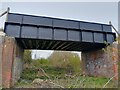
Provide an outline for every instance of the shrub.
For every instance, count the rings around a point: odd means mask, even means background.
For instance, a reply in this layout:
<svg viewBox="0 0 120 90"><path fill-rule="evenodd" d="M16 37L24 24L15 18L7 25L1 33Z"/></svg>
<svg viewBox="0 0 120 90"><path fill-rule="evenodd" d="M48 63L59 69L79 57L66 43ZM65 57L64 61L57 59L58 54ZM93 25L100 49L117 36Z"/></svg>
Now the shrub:
<svg viewBox="0 0 120 90"><path fill-rule="evenodd" d="M31 53L31 51L29 50L25 50L24 53L24 58L23 59L25 63L26 65L26 63L29 64L32 62Z"/></svg>
<svg viewBox="0 0 120 90"><path fill-rule="evenodd" d="M40 68L38 67L44 66L48 66L49 64L49 60L48 59L40 58L42 59L32 60L32 63L30 63L34 66Z"/></svg>
<svg viewBox="0 0 120 90"><path fill-rule="evenodd" d="M81 62L79 56L77 54L69 52L64 52L54 51L52 55L48 58L50 61L51 66L55 67L56 68L65 68L68 73L76 72L80 72L80 64Z"/></svg>

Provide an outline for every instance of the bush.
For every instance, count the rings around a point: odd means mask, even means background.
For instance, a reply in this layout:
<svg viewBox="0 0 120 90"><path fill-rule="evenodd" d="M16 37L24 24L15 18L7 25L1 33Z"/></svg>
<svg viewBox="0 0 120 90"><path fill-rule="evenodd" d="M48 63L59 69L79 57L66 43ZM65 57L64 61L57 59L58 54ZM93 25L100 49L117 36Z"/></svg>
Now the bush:
<svg viewBox="0 0 120 90"><path fill-rule="evenodd" d="M76 73L80 72L80 66L81 62L79 56L77 54L69 52L64 52L54 51L52 55L48 58L50 61L50 65L56 68L62 68L66 69L66 72L71 73L76 72Z"/></svg>
<svg viewBox="0 0 120 90"><path fill-rule="evenodd" d="M38 68L42 66L49 66L49 60L48 59L40 58L42 59L32 60L32 64L31 62L32 66L38 67Z"/></svg>
<svg viewBox="0 0 120 90"><path fill-rule="evenodd" d="M29 64L32 62L31 53L31 51L29 50L25 50L24 53L24 58L23 59L25 63L26 65L26 63Z"/></svg>

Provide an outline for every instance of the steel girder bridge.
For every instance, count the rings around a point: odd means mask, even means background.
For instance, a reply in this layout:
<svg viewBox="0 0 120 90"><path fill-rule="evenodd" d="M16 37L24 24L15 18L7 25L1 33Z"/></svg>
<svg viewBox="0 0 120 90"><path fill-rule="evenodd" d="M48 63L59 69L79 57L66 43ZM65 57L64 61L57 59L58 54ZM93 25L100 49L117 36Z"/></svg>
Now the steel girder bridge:
<svg viewBox="0 0 120 90"><path fill-rule="evenodd" d="M110 44L114 42L116 37L116 34L112 32L112 28L111 25L107 24L96 23L80 21L70 20L54 18L49 17L37 16L21 14L12 13L8 13L7 20L5 23L5 27L4 31L7 35L8 36L15 37L16 41L25 49L29 49L48 50L56 50L75 51L87 51L100 49L105 47L107 42L109 44Z"/></svg>

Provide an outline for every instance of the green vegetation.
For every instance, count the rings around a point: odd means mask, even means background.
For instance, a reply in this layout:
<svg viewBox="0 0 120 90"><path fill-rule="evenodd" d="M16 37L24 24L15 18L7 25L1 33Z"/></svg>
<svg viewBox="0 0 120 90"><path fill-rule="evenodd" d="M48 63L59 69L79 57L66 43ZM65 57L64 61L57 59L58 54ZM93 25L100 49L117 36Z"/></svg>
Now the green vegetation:
<svg viewBox="0 0 120 90"><path fill-rule="evenodd" d="M31 54L31 51L29 50L25 50L24 53L24 58L23 58L25 65L26 63L29 64L32 62Z"/></svg>
<svg viewBox="0 0 120 90"><path fill-rule="evenodd" d="M54 52L48 59L43 59L33 60L29 63L27 67L24 67L24 70L22 74L21 78L17 84L16 83L16 87L31 87L32 89L32 82L37 78L44 80L50 80L55 83L66 88L101 88L108 82L109 78L102 78L86 76L81 74L80 66L81 62L78 56L78 55L68 52L61 52L63 53L58 52ZM117 87L117 85L113 82L115 81L110 81L110 82L106 87L106 88L110 88Z"/></svg>
<svg viewBox="0 0 120 90"><path fill-rule="evenodd" d="M55 68L63 68L67 70L66 72L70 73L73 74L71 73L76 73L80 72L81 68L80 66L82 65L80 65L81 63L79 56L77 54L69 52L62 52L56 51L54 52L53 53L48 59L50 60L50 65Z"/></svg>

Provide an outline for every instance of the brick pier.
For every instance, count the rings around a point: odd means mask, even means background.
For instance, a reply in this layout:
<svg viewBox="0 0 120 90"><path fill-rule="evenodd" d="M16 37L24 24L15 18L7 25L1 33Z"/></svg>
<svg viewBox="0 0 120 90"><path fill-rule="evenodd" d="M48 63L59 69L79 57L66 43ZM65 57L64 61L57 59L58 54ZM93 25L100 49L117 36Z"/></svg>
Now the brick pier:
<svg viewBox="0 0 120 90"><path fill-rule="evenodd" d="M23 49L17 44L15 39L11 37L7 37L3 36L5 37L0 37L0 64L2 65L0 65L2 69L0 69L1 73L0 71L0 77L3 77L1 78L0 79L1 82L0 85L1 86L5 88L8 88L14 85L20 77L21 71L22 73L22 69L23 61L22 62L23 54Z"/></svg>
<svg viewBox="0 0 120 90"><path fill-rule="evenodd" d="M82 67L83 73L90 76L105 77L110 77L108 78L115 77L113 78L118 79L118 45L119 44L116 43L112 44L112 45L100 50L93 51L87 52L82 52L82 57L81 55L82 59Z"/></svg>

